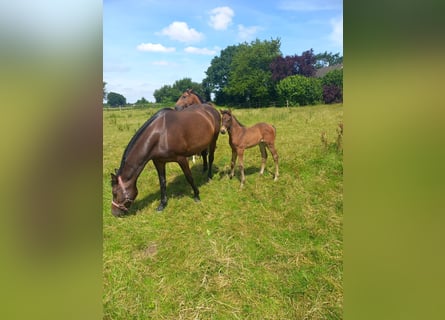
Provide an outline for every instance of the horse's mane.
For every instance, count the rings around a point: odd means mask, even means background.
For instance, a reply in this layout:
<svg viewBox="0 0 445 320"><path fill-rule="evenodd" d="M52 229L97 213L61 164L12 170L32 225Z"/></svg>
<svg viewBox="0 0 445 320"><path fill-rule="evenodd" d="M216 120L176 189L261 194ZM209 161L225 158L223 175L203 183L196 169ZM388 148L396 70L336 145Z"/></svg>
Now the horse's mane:
<svg viewBox="0 0 445 320"><path fill-rule="evenodd" d="M205 100L198 94L194 91L192 89L191 93L197 96L200 101L200 103L207 103L207 101Z"/></svg>
<svg viewBox="0 0 445 320"><path fill-rule="evenodd" d="M149 125L155 120L162 114L169 110L173 110L170 108L163 108L157 112L142 125L131 139L126 148L123 154L119 170L117 171L117 175L119 175L126 161L128 155L135 144L136 142Z"/></svg>

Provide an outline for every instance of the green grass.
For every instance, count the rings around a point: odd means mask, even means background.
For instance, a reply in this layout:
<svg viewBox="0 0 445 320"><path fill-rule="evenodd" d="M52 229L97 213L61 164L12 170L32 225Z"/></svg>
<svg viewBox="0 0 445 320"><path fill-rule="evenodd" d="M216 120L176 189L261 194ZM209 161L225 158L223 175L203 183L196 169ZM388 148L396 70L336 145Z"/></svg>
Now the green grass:
<svg viewBox="0 0 445 320"><path fill-rule="evenodd" d="M154 113L153 109L104 111L103 171L103 270L104 284L103 303L105 319L341 319L343 311L343 250L343 176L342 153L336 149L337 126L343 117L343 105L290 108L234 109L234 114L243 124L250 125L262 121L274 124L277 129L276 147L280 158L280 178L273 182L273 158L269 155L265 175L259 177L260 155L258 147L247 150L244 158L246 181L244 188L240 191L239 170L233 180L227 177L231 154L227 135L220 135L215 156L214 179L208 183L202 172L202 160L190 165L201 196L201 203L195 203L191 189L177 163L167 164L167 183L168 205L162 213L155 212L160 200L158 179L153 164L149 163L138 180L139 195L134 205L135 214L124 218L116 218L111 215L111 196L110 175L119 165L125 147L138 128ZM320 136L326 131L327 142L323 143Z"/></svg>

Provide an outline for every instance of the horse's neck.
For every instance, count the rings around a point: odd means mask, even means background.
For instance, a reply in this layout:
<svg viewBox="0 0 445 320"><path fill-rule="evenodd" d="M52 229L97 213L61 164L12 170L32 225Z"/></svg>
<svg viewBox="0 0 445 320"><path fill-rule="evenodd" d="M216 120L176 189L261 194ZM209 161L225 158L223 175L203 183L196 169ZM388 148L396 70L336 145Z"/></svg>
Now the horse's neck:
<svg viewBox="0 0 445 320"><path fill-rule="evenodd" d="M135 185L137 180L145 166L150 159L145 159L147 160L140 161L140 159L137 159L136 155L132 153L130 153L127 157L127 158L119 170L121 176L126 185L131 186Z"/></svg>
<svg viewBox="0 0 445 320"><path fill-rule="evenodd" d="M245 128L242 126L241 125L236 118L232 116L232 129L231 131L236 134L236 133L244 131Z"/></svg>

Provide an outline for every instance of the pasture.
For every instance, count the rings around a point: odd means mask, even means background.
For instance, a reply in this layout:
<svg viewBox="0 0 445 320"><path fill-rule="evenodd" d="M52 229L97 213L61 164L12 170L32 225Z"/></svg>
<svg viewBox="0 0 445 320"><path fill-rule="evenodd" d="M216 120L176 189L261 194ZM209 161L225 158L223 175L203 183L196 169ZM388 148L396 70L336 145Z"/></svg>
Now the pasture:
<svg viewBox="0 0 445 320"><path fill-rule="evenodd" d="M273 181L274 163L269 151L264 176L260 176L261 156L258 146L247 150L244 155L246 182L241 191L238 166L233 179L228 178L231 155L227 134L219 136L215 156L213 181L207 182L207 175L202 173L202 161L198 158L196 164L189 163L196 183L200 191L201 202L195 203L190 187L177 163L167 163L167 187L168 205L161 213L155 212L160 200L158 176L152 162L148 163L138 180L139 193L128 217L118 219L111 214L111 195L110 173L119 167L123 151L136 130L158 109L109 110L103 111L103 319L341 319L343 311L343 153L338 148L338 124L343 118L343 105L321 105L308 107L245 109L234 109L233 113L242 124L250 126L258 122L269 122L277 128L276 146L279 156L280 175L278 181Z"/></svg>

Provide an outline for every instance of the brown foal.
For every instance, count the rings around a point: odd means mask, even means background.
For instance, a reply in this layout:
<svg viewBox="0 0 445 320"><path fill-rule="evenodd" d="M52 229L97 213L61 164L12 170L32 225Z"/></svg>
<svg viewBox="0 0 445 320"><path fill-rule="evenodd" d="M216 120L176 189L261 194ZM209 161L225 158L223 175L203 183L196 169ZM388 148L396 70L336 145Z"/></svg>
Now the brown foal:
<svg viewBox="0 0 445 320"><path fill-rule="evenodd" d="M264 173L267 157L266 146L272 154L275 164L275 169L274 182L278 179L279 174L278 161L278 155L274 144L276 136L276 129L272 125L265 123L258 123L248 128L242 125L233 115L231 111L221 110L222 118L221 134L229 133L229 141L232 151L231 170L230 177L231 179L234 175L235 166L237 157L239 158L239 167L241 174L241 188L243 187L245 180L243 157L245 149L247 149L258 145L262 156L260 175Z"/></svg>

